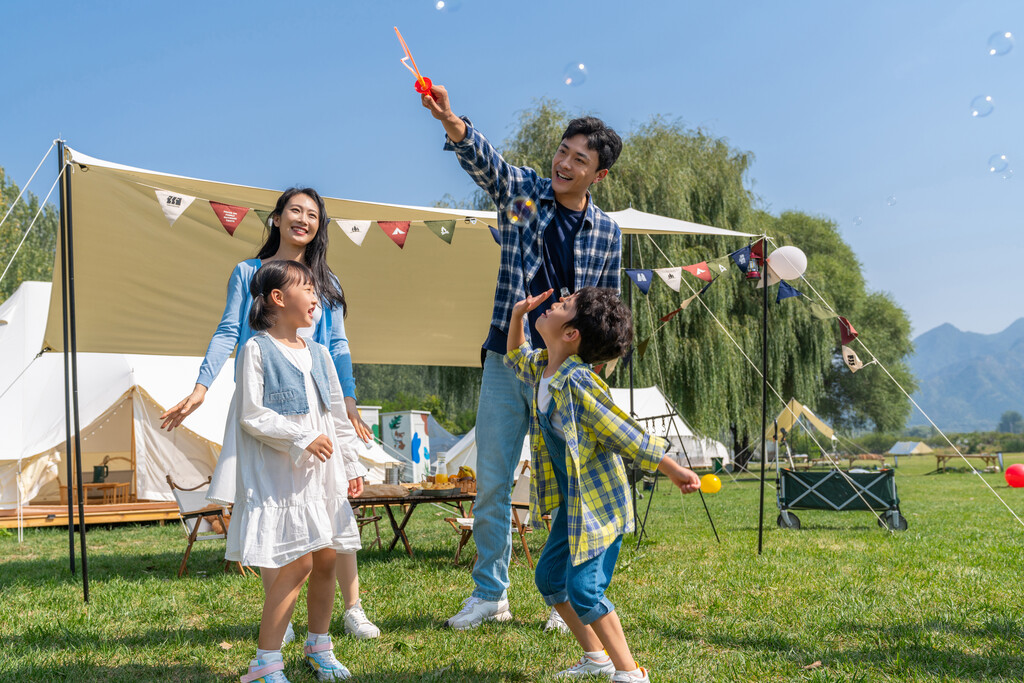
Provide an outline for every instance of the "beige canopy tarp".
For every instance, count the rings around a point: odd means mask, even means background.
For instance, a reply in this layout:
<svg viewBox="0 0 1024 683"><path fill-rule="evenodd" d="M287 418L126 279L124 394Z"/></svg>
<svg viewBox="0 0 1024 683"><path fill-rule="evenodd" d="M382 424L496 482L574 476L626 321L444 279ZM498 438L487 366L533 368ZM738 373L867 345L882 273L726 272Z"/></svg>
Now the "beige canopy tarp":
<svg viewBox="0 0 1024 683"><path fill-rule="evenodd" d="M775 440L775 424L780 429L788 433L792 431L794 425L801 419L805 419L827 438L831 439L835 432L808 408L800 403L796 399L792 399L780 413L773 424L769 425L766 434L766 440L771 441Z"/></svg>
<svg viewBox="0 0 1024 683"><path fill-rule="evenodd" d="M258 216L250 210L231 236L211 208L209 200L251 209L271 210L280 192L153 172L99 160L67 148L70 164L78 351L85 352L131 353L202 356L222 313L228 277L237 262L254 256L266 230ZM340 278L351 309L345 323L355 359L361 363L448 365L478 365L480 348L489 324L500 251L486 224L496 225L495 213L385 204L325 198L331 219L412 222L403 250L374 224L359 247L333 222L328 261ZM740 238L747 234L626 210L617 216L624 233L709 234ZM55 286L51 297L44 345L54 350L62 350L61 287ZM155 190L162 190L197 197L172 226L164 214ZM453 241L449 245L426 228L424 220L457 220ZM53 282L60 283L62 265L58 249ZM723 251L740 246L735 238L723 246Z"/></svg>

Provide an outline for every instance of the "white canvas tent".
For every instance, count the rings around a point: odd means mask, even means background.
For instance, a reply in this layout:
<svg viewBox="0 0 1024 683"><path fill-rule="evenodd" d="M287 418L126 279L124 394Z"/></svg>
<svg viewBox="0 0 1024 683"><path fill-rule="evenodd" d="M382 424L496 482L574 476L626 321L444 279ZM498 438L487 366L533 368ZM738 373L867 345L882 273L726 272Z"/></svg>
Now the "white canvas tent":
<svg viewBox="0 0 1024 683"><path fill-rule="evenodd" d="M461 466L468 466L476 470L478 456L474 427L447 451L445 462L446 471L451 475L456 474ZM529 462L530 458L529 434L523 441L519 463Z"/></svg>
<svg viewBox="0 0 1024 683"><path fill-rule="evenodd" d="M253 210L248 212L230 235L211 208L210 200L249 209L270 210L280 192L154 172L105 161L65 148L69 160L75 264L78 351L180 355L201 355L223 311L223 292L234 264L255 254L266 229ZM489 324L499 253L487 224L496 225L496 213L385 204L326 198L327 211L332 219L412 222L402 250L378 227L370 223L359 247L333 222L328 263L339 276L351 307L345 323L355 359L361 363L452 365L474 366L479 363L479 348ZM615 214L624 233L695 234L748 237L736 232L628 210ZM63 350L60 287L52 291L45 340L50 349ZM164 190L195 198L171 226L155 191ZM433 234L424 220L456 220L455 233L450 245ZM60 283L63 273L59 250L53 280Z"/></svg>
<svg viewBox="0 0 1024 683"><path fill-rule="evenodd" d="M678 414L657 386L633 388L633 413L644 428L651 433L665 438L670 442L668 454L684 466L700 468L711 468L713 458L720 458L723 466L731 461L731 455L728 450L722 443L710 438L699 436L693 432ZM630 413L630 390L626 388L614 388L610 390L615 403L626 412ZM684 449L689 461L683 454Z"/></svg>

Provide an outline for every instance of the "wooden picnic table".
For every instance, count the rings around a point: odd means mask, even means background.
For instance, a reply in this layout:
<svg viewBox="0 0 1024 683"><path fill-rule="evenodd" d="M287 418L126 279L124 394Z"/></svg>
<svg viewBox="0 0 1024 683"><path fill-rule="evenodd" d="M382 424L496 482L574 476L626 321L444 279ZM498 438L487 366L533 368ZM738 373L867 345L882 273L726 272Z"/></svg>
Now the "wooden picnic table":
<svg viewBox="0 0 1024 683"><path fill-rule="evenodd" d="M414 495L400 496L383 496L348 498L352 508L360 507L379 506L384 508L394 533L394 537L388 547L389 552L393 550L399 540L402 541L410 558L415 557L405 530L406 526L418 506L427 503L438 503L448 505L458 510L461 516L465 517L464 503L475 501L476 493L458 493L441 496ZM404 514L400 523L396 518L392 506L404 507Z"/></svg>
<svg viewBox="0 0 1024 683"><path fill-rule="evenodd" d="M945 471L948 463L951 460L958 461L961 457L970 460L979 460L983 461L985 467L995 467L996 471L1000 471L999 458L997 454L980 453L982 454L967 454L961 455L955 454L945 455L935 454L936 462L936 471Z"/></svg>

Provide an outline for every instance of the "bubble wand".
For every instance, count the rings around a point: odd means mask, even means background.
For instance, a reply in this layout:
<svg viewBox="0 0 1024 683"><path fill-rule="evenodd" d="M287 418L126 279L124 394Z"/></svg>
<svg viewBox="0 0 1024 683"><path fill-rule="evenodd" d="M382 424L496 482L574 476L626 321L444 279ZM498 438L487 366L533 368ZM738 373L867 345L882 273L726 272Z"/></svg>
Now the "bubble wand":
<svg viewBox="0 0 1024 683"><path fill-rule="evenodd" d="M421 75L412 56L410 51L399 30L396 25L394 29L404 51L406 56L400 60L405 67L416 77L415 89L417 93L434 98L431 92L432 84L430 79Z"/></svg>

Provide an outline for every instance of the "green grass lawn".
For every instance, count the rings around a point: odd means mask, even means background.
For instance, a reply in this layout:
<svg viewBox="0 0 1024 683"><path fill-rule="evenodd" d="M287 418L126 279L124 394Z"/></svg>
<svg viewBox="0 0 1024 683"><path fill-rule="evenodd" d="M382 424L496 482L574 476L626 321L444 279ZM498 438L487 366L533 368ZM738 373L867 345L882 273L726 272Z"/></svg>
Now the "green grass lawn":
<svg viewBox="0 0 1024 683"><path fill-rule="evenodd" d="M654 494L647 538L638 552L628 536L608 595L616 604L637 658L657 681L961 681L1023 680L1024 668L1024 530L974 475L963 472L926 476L934 458L902 458L897 483L909 530L895 535L881 530L870 512L800 512L802 531L778 530L773 490L767 489L765 554L757 556L757 483L725 479L722 492L706 498L722 540L716 544L697 495L683 497L662 483ZM258 578L223 573L219 541L197 545L187 578L174 578L184 545L180 525L93 528L88 532L91 603L83 605L79 580L69 575L66 529L28 530L20 546L14 534L0 537L0 675L4 681L236 681L254 652L263 592ZM513 564L510 596L515 622L456 633L439 627L472 591L468 554L461 567L451 566L456 538L438 508L425 505L409 525L417 558L368 550L360 555L364 607L384 632L380 640L365 642L336 637L336 652L360 681L545 681L580 656L572 636L541 633L547 613L525 565ZM1024 489L1009 489L999 473L983 476L1023 518ZM300 661L301 649L296 643L285 648L286 672L293 682L314 681ZM304 633L304 596L295 614L296 631ZM342 633L340 608L331 631ZM536 550L545 534L536 531L531 544Z"/></svg>

